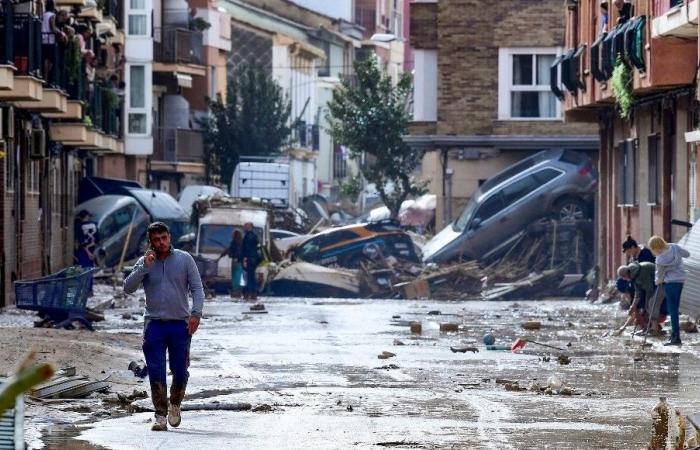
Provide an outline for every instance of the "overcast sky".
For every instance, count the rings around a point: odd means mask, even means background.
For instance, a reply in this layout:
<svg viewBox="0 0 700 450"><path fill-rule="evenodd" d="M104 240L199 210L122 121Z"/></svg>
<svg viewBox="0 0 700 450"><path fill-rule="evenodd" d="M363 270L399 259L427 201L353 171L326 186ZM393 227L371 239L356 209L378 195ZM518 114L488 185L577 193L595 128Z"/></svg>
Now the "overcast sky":
<svg viewBox="0 0 700 450"><path fill-rule="evenodd" d="M341 18L351 22L352 16L352 0L291 0L295 3L334 18Z"/></svg>

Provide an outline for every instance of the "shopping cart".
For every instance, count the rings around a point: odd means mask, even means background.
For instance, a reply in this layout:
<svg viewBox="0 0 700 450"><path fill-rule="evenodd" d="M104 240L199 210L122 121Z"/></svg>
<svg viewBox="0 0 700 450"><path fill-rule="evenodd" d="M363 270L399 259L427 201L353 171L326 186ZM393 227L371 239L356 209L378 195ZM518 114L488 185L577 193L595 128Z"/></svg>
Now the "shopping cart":
<svg viewBox="0 0 700 450"><path fill-rule="evenodd" d="M94 331L92 324L86 317L86 306L93 274L98 268L69 267L49 276L31 280L14 281L16 308L37 311L41 317L48 318L57 324L56 327L68 328L73 321L78 321L90 330Z"/></svg>

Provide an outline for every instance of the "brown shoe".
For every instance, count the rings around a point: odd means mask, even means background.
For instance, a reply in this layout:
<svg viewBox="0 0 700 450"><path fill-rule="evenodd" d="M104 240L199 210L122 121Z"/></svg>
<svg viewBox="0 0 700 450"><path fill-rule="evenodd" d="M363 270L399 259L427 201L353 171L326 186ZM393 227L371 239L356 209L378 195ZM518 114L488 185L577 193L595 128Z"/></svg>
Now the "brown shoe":
<svg viewBox="0 0 700 450"><path fill-rule="evenodd" d="M156 415L154 419L154 422L151 428L152 431L167 431L167 421L165 416L157 415Z"/></svg>

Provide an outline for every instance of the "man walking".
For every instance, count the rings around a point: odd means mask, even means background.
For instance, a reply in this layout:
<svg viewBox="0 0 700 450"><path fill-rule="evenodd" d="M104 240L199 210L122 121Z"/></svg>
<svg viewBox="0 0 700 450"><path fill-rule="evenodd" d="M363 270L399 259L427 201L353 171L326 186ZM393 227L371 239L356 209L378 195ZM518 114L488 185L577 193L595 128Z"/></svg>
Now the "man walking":
<svg viewBox="0 0 700 450"><path fill-rule="evenodd" d="M258 252L259 241L257 236L254 231L252 222L248 222L244 224L244 234L241 252L241 256L244 270L246 274L247 281L246 285L243 289L244 295L244 299L257 300L256 268L259 263Z"/></svg>
<svg viewBox="0 0 700 450"><path fill-rule="evenodd" d="M124 292L133 293L142 282L146 295L146 309L143 348L149 375L152 399L155 410L155 421L152 427L153 431L167 431L166 419L172 427L178 427L181 421L180 408L183 399L188 379L189 351L191 337L196 331L199 325L203 307L204 295L201 279L195 262L191 255L183 251L175 249L171 246L171 236L167 225L161 222L154 222L148 228L149 250L137 262L134 269L124 282ZM166 349L169 357L169 367L173 377L170 392L170 406L168 406L166 371ZM187 295L188 288L192 295L193 303L190 311Z"/></svg>

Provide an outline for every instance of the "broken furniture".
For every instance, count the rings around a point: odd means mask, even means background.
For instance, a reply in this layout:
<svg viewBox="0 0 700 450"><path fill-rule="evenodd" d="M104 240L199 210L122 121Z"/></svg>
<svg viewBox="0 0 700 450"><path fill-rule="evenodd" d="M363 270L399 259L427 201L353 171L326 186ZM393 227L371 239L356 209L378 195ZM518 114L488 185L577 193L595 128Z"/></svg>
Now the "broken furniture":
<svg viewBox="0 0 700 450"><path fill-rule="evenodd" d="M42 318L47 318L56 324L56 328L69 328L75 320L90 330L94 331L91 320L87 316L87 299L89 295L93 274L98 268L69 267L51 275L33 280L23 280L14 282L17 309L36 310Z"/></svg>

